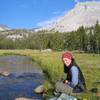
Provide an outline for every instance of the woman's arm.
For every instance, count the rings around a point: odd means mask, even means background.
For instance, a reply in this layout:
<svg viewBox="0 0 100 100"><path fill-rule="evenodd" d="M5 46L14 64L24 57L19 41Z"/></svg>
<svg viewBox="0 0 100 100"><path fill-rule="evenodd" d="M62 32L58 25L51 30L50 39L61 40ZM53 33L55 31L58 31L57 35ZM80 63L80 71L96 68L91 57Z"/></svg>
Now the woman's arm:
<svg viewBox="0 0 100 100"><path fill-rule="evenodd" d="M68 83L71 87L75 87L78 83L78 72L79 74L77 67L73 66L72 65L71 72L72 78L71 82L67 82L67 85Z"/></svg>

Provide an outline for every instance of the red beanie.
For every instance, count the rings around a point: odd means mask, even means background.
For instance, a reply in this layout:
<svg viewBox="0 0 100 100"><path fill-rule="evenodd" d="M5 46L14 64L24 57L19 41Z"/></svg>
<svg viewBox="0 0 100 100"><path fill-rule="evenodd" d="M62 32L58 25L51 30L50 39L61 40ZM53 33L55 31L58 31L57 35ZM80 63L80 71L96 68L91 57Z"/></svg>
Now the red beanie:
<svg viewBox="0 0 100 100"><path fill-rule="evenodd" d="M62 59L65 58L72 59L73 57L72 53L68 52L66 52L62 55Z"/></svg>

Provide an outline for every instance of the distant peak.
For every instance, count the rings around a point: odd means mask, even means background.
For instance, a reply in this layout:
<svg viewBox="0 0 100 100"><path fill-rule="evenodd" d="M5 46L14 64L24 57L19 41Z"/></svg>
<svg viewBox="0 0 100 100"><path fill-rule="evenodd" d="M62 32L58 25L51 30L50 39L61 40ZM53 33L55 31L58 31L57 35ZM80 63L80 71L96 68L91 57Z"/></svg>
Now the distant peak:
<svg viewBox="0 0 100 100"><path fill-rule="evenodd" d="M11 29L6 25L2 24L1 24L0 25L0 31L9 30Z"/></svg>

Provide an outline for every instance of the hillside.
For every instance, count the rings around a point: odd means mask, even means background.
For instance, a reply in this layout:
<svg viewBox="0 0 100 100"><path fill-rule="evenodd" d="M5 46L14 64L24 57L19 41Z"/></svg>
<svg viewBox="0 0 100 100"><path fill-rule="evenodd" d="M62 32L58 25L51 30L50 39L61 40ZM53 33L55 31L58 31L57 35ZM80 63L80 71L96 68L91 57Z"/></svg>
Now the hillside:
<svg viewBox="0 0 100 100"><path fill-rule="evenodd" d="M35 31L46 30L51 30L55 31L66 32L76 30L81 26L83 25L85 27L90 27L94 25L97 21L100 23L100 2L92 1L90 2L80 2L76 4L74 8L65 14L64 16L60 17L52 23L48 25L44 26L41 28L35 30Z"/></svg>

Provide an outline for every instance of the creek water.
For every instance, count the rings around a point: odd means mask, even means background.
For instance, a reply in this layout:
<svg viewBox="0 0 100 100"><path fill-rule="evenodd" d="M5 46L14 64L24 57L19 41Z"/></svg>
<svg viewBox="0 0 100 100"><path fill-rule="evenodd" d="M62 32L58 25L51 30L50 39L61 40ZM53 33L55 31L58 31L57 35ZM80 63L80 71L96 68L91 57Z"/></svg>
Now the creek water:
<svg viewBox="0 0 100 100"><path fill-rule="evenodd" d="M42 71L39 67L35 62L33 62L31 58L25 56L11 55L12 56L8 55L10 56L0 56L0 71L3 72L1 71L6 71L10 73L8 76L3 76L5 75L0 74L0 100L15 100L15 98L22 97L29 98L35 100L43 100L43 98L41 94L37 94L33 91L35 87L36 88L39 84L40 85L44 83L44 75Z"/></svg>

